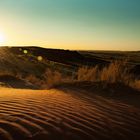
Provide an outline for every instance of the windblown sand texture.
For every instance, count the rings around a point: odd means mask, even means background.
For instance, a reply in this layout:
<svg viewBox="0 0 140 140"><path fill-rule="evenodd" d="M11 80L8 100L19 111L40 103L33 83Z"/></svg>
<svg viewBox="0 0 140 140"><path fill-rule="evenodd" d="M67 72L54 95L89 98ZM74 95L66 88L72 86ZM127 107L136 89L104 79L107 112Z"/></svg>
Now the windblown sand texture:
<svg viewBox="0 0 140 140"><path fill-rule="evenodd" d="M67 92L56 90L56 89L40 91L27 90L7 89L1 89L0 92L0 140L59 140L57 139L64 140L119 140L123 139L125 140L140 139L140 109L121 103L117 102L97 96L93 97L92 99L85 94L73 93L69 89Z"/></svg>

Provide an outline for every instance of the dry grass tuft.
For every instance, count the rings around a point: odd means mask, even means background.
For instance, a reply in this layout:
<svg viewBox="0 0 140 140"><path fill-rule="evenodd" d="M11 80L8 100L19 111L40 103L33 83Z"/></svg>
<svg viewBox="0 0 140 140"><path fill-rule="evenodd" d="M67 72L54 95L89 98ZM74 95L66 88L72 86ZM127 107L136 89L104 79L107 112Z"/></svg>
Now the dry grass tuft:
<svg viewBox="0 0 140 140"><path fill-rule="evenodd" d="M44 77L45 81L45 82L42 86L43 88L48 87L46 88L51 88L63 82L63 78L61 73L57 71L53 71L49 69L47 69L43 77Z"/></svg>
<svg viewBox="0 0 140 140"><path fill-rule="evenodd" d="M130 75L127 68L127 64L126 61L122 62L123 61L115 61L110 64L110 65L105 67L101 69L100 70L98 66L92 67L82 67L78 69L77 73L75 73L75 77L73 80L73 75L69 76L64 75L63 73L55 70L47 69L45 73L42 76L42 80L35 77L36 76L30 75L25 79L34 85L44 89L49 88L53 88L59 85L63 85L65 83L73 83L73 81L82 82L86 81L93 82L100 82L105 84L112 83L121 83L136 89L140 89L140 80L136 80L133 75Z"/></svg>
<svg viewBox="0 0 140 140"><path fill-rule="evenodd" d="M130 76L127 71L127 69L126 62L125 62L116 61L112 62L109 66L105 67L101 70L97 67L99 66L93 67L85 67L79 68L77 75L79 81L105 81L109 83L122 82L130 80Z"/></svg>
<svg viewBox="0 0 140 140"><path fill-rule="evenodd" d="M91 68L86 67L82 67L78 69L77 76L77 80L80 81L97 81L98 79L99 70L98 72L98 66Z"/></svg>
<svg viewBox="0 0 140 140"><path fill-rule="evenodd" d="M44 81L40 79L33 75L30 75L26 77L25 80L33 85L39 87L37 88L41 88L44 82Z"/></svg>
<svg viewBox="0 0 140 140"><path fill-rule="evenodd" d="M133 74L132 76L128 71L127 65L127 61L115 61L113 62L109 65L110 66L104 67L104 68L100 70L98 67L99 66L93 67L85 67L79 68L78 72L77 73L77 78L78 76L77 80L80 81L89 81L96 82L113 83L122 83L128 86L132 86L131 87L136 89L140 89L140 80L136 80Z"/></svg>
<svg viewBox="0 0 140 140"><path fill-rule="evenodd" d="M126 62L116 61L112 62L108 67L103 68L100 72L100 81L105 81L111 83L123 82L127 79L128 75L127 71Z"/></svg>
<svg viewBox="0 0 140 140"><path fill-rule="evenodd" d="M44 75L43 73L44 82L42 86L42 88L52 88L67 82L72 82L73 80L72 81L72 76L70 77L71 76L67 76L60 72L55 70L47 69L45 73Z"/></svg>
<svg viewBox="0 0 140 140"><path fill-rule="evenodd" d="M26 81L36 86L37 86L42 89L48 89L56 87L58 85L62 84L66 82L71 82L71 80L72 82L71 77L65 76L61 73L60 72L55 70L47 69L45 73L42 75L42 79L40 79L33 75L28 75L30 76L26 77Z"/></svg>
<svg viewBox="0 0 140 140"><path fill-rule="evenodd" d="M140 91L140 80L134 80L133 82L129 83L129 86Z"/></svg>

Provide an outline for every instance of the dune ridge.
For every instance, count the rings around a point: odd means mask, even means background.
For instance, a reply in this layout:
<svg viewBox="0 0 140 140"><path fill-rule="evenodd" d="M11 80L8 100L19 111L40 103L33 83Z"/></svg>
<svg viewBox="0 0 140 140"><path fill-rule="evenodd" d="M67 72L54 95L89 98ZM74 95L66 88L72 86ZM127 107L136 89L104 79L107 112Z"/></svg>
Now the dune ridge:
<svg viewBox="0 0 140 140"><path fill-rule="evenodd" d="M94 140L94 139L99 140L99 139L106 140L112 140L125 139L123 140L139 139L140 135L140 109L136 108L132 106L111 100L103 98L99 96L94 96L91 100L84 94L77 96L75 90L75 94L71 94L71 89L66 92L55 89L38 91L31 90L27 90L7 89L3 88L0 92L0 140L51 140L60 139L64 140L66 139L70 140L74 140L78 139L83 140L89 139Z"/></svg>

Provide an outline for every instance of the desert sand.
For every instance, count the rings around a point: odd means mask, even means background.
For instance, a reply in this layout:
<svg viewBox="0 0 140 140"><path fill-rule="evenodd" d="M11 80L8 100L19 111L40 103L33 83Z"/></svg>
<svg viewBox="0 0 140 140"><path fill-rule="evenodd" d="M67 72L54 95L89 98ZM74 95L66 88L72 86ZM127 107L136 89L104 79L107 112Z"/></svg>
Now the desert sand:
<svg viewBox="0 0 140 140"><path fill-rule="evenodd" d="M125 140L140 139L140 109L131 105L126 104L116 101L110 99L106 99L97 95L93 95L92 99L88 96L78 91L73 92L73 91L68 89L64 91L64 90L53 89L49 90L36 90L0 88L0 140L59 140L57 139L64 140L102 140L119 140L123 139Z"/></svg>

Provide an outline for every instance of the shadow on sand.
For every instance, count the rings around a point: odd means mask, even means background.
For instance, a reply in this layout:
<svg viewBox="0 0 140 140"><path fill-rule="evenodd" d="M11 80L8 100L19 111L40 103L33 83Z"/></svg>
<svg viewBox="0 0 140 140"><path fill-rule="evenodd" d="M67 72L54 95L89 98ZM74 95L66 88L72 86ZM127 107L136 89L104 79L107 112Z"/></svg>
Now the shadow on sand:
<svg viewBox="0 0 140 140"><path fill-rule="evenodd" d="M3 75L1 76L0 77L0 86L5 87L13 88L20 89L33 89L35 90L40 89L38 87L27 82L23 80L10 75Z"/></svg>

